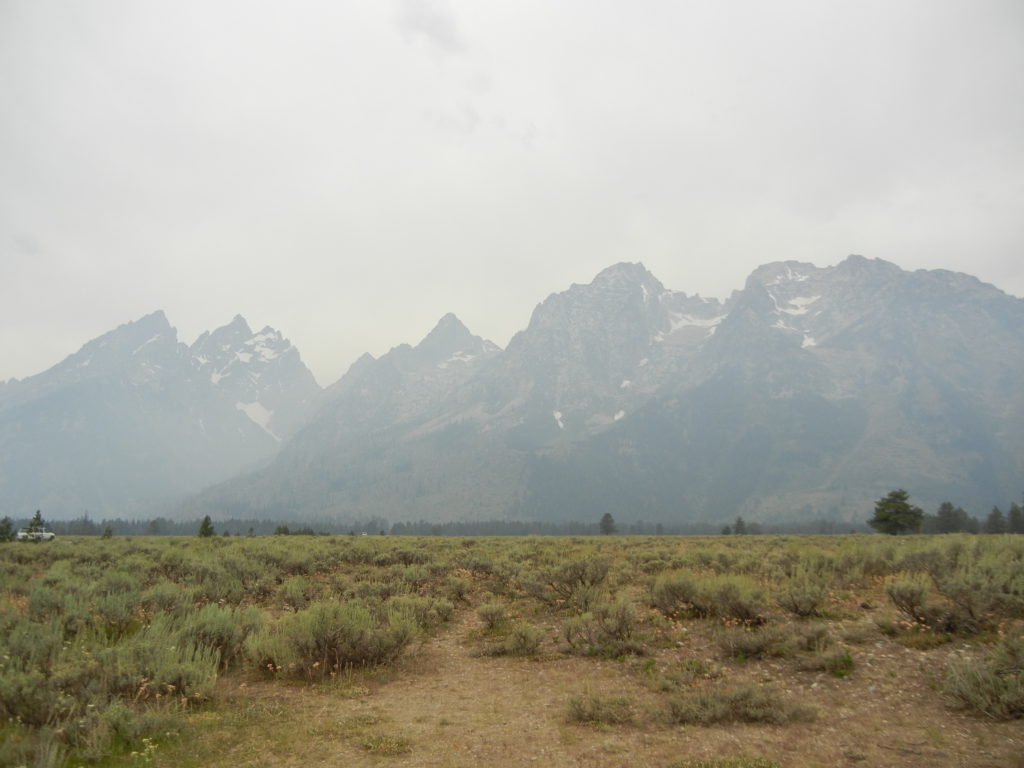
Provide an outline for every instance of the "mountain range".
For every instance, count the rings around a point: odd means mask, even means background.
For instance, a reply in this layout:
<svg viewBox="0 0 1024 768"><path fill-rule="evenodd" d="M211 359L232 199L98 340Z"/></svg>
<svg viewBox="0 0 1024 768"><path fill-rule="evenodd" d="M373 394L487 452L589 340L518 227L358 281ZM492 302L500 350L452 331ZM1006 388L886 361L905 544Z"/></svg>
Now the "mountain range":
<svg viewBox="0 0 1024 768"><path fill-rule="evenodd" d="M851 256L832 268L786 261L761 266L724 302L668 289L640 264L618 264L543 301L505 349L472 334L454 315L446 315L418 345L399 345L377 359L364 354L337 383L321 390L293 347L270 327L254 334L241 317L185 346L159 312L96 339L46 373L0 386L0 504L9 509L45 508L57 516L93 511L128 516L159 508L177 515L308 520L327 518L449 521L479 519L595 520L608 511L621 520L690 522L730 520L739 514L753 521L864 520L878 497L901 486L926 509L947 499L978 512L1018 497L1024 480L1024 302L968 275L938 270L905 271L888 262Z"/></svg>

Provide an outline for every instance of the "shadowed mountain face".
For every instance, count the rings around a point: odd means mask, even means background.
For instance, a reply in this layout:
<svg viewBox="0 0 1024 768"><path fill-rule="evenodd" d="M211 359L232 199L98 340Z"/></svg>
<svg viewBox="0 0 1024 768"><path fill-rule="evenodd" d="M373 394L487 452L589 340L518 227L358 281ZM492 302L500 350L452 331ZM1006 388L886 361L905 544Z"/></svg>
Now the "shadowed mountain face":
<svg viewBox="0 0 1024 768"><path fill-rule="evenodd" d="M508 517L595 519L606 511L622 518L681 521L730 519L737 514L764 521L810 518L865 519L874 500L894 487L905 487L926 507L947 499L979 511L1018 497L1024 477L1024 302L968 276L941 271L906 272L889 263L852 256L833 268L790 262L763 265L724 303L668 290L639 264L620 264L543 301L504 351L472 335L451 315L415 348L403 344L377 360L366 356L325 393L319 410L266 467L208 490L181 511L279 517L354 516L439 520Z"/></svg>
<svg viewBox="0 0 1024 768"><path fill-rule="evenodd" d="M38 507L54 518L84 514L129 516L143 514L273 456L281 440L305 421L319 388L295 349L272 328L253 335L242 318L199 339L191 349L180 343L163 313L158 311L97 338L50 370L25 380L8 382L0 390L0 509L10 515L29 514Z"/></svg>
<svg viewBox="0 0 1024 768"><path fill-rule="evenodd" d="M1024 480L1024 302L966 275L937 271L906 272L885 262L853 256L833 268L790 262L763 265L724 303L667 289L640 264L619 264L542 302L505 351L473 334L449 314L417 346L400 345L378 359L365 355L336 383L322 392L292 345L271 327L254 333L241 316L185 346L160 311L105 334L41 375L0 384L0 511L17 517L40 507L51 517L143 515L173 509L179 514L309 519L324 516L436 520L494 518L595 519L604 513L656 521L719 521L741 514L752 520L865 519L875 498L904 486L926 508L948 499L978 513L1018 497Z"/></svg>

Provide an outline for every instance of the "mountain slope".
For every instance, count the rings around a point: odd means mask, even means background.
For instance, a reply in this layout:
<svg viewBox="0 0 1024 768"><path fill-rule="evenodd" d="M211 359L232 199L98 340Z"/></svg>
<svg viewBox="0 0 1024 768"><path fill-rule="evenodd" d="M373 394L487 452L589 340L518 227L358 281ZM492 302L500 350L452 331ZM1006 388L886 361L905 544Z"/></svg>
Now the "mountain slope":
<svg viewBox="0 0 1024 768"><path fill-rule="evenodd" d="M620 264L543 301L504 352L494 350L452 376L439 377L438 356L427 359L422 348L399 347L379 360L363 359L329 392L331 399L264 472L226 483L200 498L194 508L294 515L380 515L396 519L451 519L488 517L595 518L606 511L622 518L685 521L729 519L739 513L761 521L819 517L861 519L875 498L893 487L908 487L926 507L947 498L980 510L1017 496L1024 472L1024 302L966 275L937 271L906 272L887 262L852 256L833 268L789 261L761 266L725 304L665 289L641 264Z"/></svg>
<svg viewBox="0 0 1024 768"><path fill-rule="evenodd" d="M278 395L287 400L286 412L298 411L298 403L311 401L318 387L290 347L281 351L291 370L276 365L262 368L233 369L223 375L242 383L235 387L218 386L206 372L207 362L191 354L160 311L96 338L47 372L8 384L0 393L0 506L18 515L39 507L55 519L85 513L126 516L141 514L235 474L252 463L270 458L278 449L278 439L236 405L274 401L268 396ZM233 356L235 347L247 349L244 333L222 349ZM224 340L231 334L221 328L209 336Z"/></svg>

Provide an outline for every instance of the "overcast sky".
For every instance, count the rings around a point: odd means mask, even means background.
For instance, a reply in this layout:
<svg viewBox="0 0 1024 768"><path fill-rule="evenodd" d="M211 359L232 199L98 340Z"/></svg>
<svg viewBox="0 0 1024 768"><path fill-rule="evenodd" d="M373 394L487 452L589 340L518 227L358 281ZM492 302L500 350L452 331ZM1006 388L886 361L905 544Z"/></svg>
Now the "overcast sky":
<svg viewBox="0 0 1024 768"><path fill-rule="evenodd" d="M272 324L294 342L322 385L335 381L358 355L421 339L447 311L503 347L539 301L619 261L641 261L669 288L724 298L759 264L791 258L830 266L852 252L893 261L905 269L944 268L967 272L1024 297L1024 3L1019 0L744 1L478 0L117 1L0 0L0 380L38 373L115 326L162 308L185 343L243 313L255 329Z"/></svg>

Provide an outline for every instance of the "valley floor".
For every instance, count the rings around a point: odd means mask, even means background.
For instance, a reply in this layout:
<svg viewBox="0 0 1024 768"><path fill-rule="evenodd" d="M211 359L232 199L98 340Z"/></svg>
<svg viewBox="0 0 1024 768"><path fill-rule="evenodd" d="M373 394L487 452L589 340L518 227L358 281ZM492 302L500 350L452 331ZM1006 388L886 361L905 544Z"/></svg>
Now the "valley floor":
<svg viewBox="0 0 1024 768"><path fill-rule="evenodd" d="M114 538L65 537L41 544L0 544L0 764L44 768L213 768L322 766L420 768L837 768L1024 768L1024 536L953 536L479 537L326 536Z"/></svg>
<svg viewBox="0 0 1024 768"><path fill-rule="evenodd" d="M255 680L222 680L220 707L193 716L181 741L156 752L156 766L401 766L411 768L525 767L529 766L627 768L716 765L697 761L729 760L721 765L741 767L777 764L789 768L872 766L1009 768L1024 765L1024 730L1020 721L998 722L948 709L937 689L940 670L965 648L952 644L929 650L913 650L880 636L855 651L856 671L842 680L822 672L800 672L791 659L725 665L722 682L769 683L819 711L815 722L778 725L677 726L651 722L645 713L656 711L659 695L644 684L640 659L613 660L572 656L558 652L557 628L551 627L546 650L532 659L480 655L482 630L473 610L463 609L450 626L414 648L390 668L324 685L291 685ZM577 694L628 698L636 721L619 725L588 725L568 721L568 700ZM697 634L678 648L651 651L658 664L670 666L691 657L714 659L719 655L706 638Z"/></svg>

